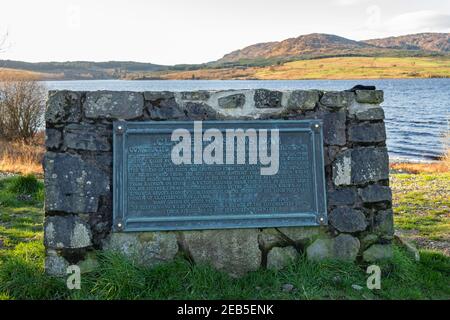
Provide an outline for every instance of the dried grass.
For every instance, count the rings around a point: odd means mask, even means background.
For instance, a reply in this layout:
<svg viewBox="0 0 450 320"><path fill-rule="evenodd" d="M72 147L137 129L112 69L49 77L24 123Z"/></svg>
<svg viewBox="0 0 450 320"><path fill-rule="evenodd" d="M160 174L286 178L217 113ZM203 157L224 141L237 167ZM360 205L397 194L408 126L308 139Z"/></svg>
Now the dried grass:
<svg viewBox="0 0 450 320"><path fill-rule="evenodd" d="M11 142L0 140L0 172L4 172L26 174L35 174L39 176L43 175L42 161L45 150L44 145L45 133L40 131L29 145L22 142Z"/></svg>

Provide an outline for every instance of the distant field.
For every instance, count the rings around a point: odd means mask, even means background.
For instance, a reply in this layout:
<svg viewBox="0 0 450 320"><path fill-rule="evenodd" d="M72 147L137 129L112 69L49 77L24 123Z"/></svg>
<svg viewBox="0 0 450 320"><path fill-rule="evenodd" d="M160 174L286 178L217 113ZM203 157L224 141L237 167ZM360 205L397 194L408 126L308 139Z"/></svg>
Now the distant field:
<svg viewBox="0 0 450 320"><path fill-rule="evenodd" d="M318 79L368 79L391 78L431 78L450 77L450 57L422 57L418 58L414 57L400 57L396 58L384 57L341 57L339 58L330 58L307 60L301 60L268 67L241 67L217 69L208 69L174 72L156 72L143 75L129 75L128 78L143 78L180 79L256 79L271 80Z"/></svg>
<svg viewBox="0 0 450 320"><path fill-rule="evenodd" d="M42 73L24 70L13 69L5 68L0 68L0 79L25 79L23 78L30 79L52 79L56 80L63 79L64 75L60 74Z"/></svg>

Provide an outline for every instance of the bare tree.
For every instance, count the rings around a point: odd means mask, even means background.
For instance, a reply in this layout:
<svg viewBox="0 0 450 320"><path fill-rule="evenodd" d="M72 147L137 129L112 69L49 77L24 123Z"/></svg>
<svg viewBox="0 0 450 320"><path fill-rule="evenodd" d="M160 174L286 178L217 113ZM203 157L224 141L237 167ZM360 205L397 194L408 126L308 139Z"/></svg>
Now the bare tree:
<svg viewBox="0 0 450 320"><path fill-rule="evenodd" d="M7 80L0 81L0 136L8 140L20 140L28 144L43 126L46 98L46 89L41 83L33 79Z"/></svg>

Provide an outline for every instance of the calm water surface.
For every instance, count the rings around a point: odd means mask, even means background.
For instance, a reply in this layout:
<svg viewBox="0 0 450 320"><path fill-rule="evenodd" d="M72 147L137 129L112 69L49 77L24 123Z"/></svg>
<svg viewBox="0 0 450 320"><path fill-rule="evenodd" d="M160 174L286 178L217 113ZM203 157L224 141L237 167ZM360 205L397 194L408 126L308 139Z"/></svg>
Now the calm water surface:
<svg viewBox="0 0 450 320"><path fill-rule="evenodd" d="M432 160L438 158L443 152L445 143L449 144L450 130L450 79L385 79L381 80L269 80L265 81L255 80L198 80L194 81L186 80L163 81L159 80L137 81L115 80L67 81L49 81L45 83L50 90L62 89L87 91L104 90L127 91L180 91L203 90L244 89L264 88L269 89L309 89L342 90L348 89L357 84L374 85L379 89L384 90L385 98L383 106L386 116L386 125L388 138L387 143L391 159L420 160Z"/></svg>

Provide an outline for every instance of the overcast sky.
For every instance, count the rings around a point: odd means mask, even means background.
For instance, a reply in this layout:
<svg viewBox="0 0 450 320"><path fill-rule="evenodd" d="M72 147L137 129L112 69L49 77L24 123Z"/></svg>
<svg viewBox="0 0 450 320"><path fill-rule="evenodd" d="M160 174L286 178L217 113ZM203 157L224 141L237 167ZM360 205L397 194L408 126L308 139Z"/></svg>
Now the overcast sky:
<svg viewBox="0 0 450 320"><path fill-rule="evenodd" d="M259 42L276 41L314 32L335 34L357 40L422 32L450 32L450 0L313 0L308 1L296 0L83 0L66 1L62 0L0 0L0 33L9 32L7 50L0 54L0 59L9 59L31 61L53 61L86 60L92 61L131 60L161 64L200 63L218 59L228 52Z"/></svg>

